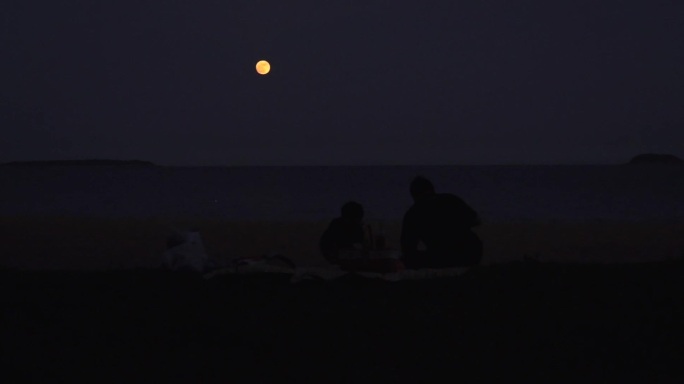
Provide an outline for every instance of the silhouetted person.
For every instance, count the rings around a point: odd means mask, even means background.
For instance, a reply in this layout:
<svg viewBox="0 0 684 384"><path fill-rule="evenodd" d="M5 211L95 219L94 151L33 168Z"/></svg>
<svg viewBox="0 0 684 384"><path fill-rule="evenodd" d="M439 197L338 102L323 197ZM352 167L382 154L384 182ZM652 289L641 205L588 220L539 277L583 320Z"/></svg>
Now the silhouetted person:
<svg viewBox="0 0 684 384"><path fill-rule="evenodd" d="M351 201L344 204L341 209L341 216L332 220L329 226L323 234L320 240L319 246L324 257L330 262L334 264L340 264L340 251L358 252L360 257L364 247L364 240L363 221L364 213L363 208L359 203Z"/></svg>
<svg viewBox="0 0 684 384"><path fill-rule="evenodd" d="M482 243L475 233L470 229L480 223L477 213L460 198L452 194L437 194L432 183L428 179L418 176L411 182L410 191L415 204L406 212L403 220L401 238L402 255L405 266L410 269L427 268L439 268L472 266L480 263L482 256ZM425 250L418 250L421 242L425 245Z"/></svg>

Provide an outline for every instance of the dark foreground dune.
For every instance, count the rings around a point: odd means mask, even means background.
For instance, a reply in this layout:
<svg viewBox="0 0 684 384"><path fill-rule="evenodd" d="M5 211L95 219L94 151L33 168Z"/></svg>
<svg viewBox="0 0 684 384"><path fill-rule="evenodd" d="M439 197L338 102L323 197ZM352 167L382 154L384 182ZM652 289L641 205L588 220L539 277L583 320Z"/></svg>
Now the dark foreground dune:
<svg viewBox="0 0 684 384"><path fill-rule="evenodd" d="M237 382L456 382L474 375L480 380L511 382L514 376L574 382L587 379L598 382L680 382L684 376L680 365L684 356L682 263L678 262L620 265L570 265L527 262L476 268L461 277L392 283L352 276L329 282L312 280L294 284L279 275L225 276L210 280L146 270L107 272L2 272L2 373L23 382L88 382L107 383L140 382L222 383Z"/></svg>

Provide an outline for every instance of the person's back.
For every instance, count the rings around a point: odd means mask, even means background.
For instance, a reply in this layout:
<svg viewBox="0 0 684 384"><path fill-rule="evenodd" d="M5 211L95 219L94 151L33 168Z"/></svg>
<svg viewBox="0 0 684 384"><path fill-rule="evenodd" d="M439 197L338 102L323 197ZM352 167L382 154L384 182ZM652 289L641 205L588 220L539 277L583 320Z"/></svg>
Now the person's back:
<svg viewBox="0 0 684 384"><path fill-rule="evenodd" d="M362 244L364 240L363 230L362 226L352 222L347 221L342 218L334 218L331 222L327 229L323 234L320 241L320 245L321 251L325 254L327 254L341 250L354 249L358 243L358 245Z"/></svg>
<svg viewBox="0 0 684 384"><path fill-rule="evenodd" d="M436 194L430 182L426 179L418 179L425 189L421 191L420 184L415 192L412 183L412 192L415 202L405 215L402 228L402 249L406 266L410 268L432 267L436 268L466 266L471 266L479 263L482 256L482 244L480 240L471 228L479 224L477 213L460 198L452 194ZM420 251L417 246L422 242L425 246L425 251Z"/></svg>

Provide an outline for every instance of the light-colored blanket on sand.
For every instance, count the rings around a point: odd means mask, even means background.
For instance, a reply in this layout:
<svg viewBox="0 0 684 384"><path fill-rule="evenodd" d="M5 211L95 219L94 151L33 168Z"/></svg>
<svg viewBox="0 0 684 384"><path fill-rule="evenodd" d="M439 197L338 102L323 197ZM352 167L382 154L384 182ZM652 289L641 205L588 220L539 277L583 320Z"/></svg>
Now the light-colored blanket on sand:
<svg viewBox="0 0 684 384"><path fill-rule="evenodd" d="M219 276L235 274L287 274L291 275L290 282L294 283L310 279L333 280L346 275L353 274L364 277L392 281L413 280L459 276L470 268L427 269L415 270L407 270L399 272L384 273L362 272L348 272L336 267L306 267L290 268L265 264L256 264L243 266L237 269L233 268L221 269L205 274L203 278L210 279Z"/></svg>

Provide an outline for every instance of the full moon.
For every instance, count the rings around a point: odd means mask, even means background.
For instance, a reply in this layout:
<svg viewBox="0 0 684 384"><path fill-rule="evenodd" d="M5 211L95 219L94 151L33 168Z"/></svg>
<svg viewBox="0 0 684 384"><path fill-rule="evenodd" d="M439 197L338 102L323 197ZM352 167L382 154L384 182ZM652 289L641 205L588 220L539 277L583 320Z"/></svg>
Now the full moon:
<svg viewBox="0 0 684 384"><path fill-rule="evenodd" d="M265 60L261 60L257 62L256 66L256 70L259 74L264 75L268 74L270 71L270 63Z"/></svg>

